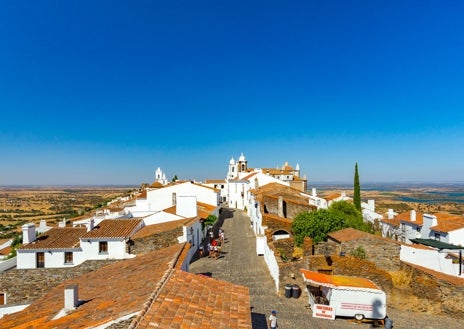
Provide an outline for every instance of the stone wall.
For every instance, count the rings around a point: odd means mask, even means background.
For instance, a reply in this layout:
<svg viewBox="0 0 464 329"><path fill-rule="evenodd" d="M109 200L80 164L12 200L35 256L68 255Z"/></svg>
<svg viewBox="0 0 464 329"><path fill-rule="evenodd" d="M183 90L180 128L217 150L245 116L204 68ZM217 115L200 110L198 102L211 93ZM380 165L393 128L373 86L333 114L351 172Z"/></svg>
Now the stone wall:
<svg viewBox="0 0 464 329"><path fill-rule="evenodd" d="M14 269L0 273L0 291L7 294L7 305L24 304L30 303L52 288L69 279L74 278L95 270L101 267L114 262L118 260L97 260L93 261L87 261L77 267L53 269L48 268L34 269Z"/></svg>
<svg viewBox="0 0 464 329"><path fill-rule="evenodd" d="M411 274L411 279L410 288L415 296L433 303L440 307L442 314L457 317L461 317L464 311L464 280L447 276L436 275L433 273L420 269L408 264L402 263L401 270Z"/></svg>
<svg viewBox="0 0 464 329"><path fill-rule="evenodd" d="M146 237L135 239L133 240L133 244L131 247L131 253L137 255L146 253L168 247L175 244L179 244L177 238L183 234L183 227L179 227L169 231L165 231L151 235Z"/></svg>
<svg viewBox="0 0 464 329"><path fill-rule="evenodd" d="M286 218L292 219L296 217L300 213L304 211L312 211L314 207L312 205L295 202L291 200L285 199L286 198L281 199L281 209L279 209L279 198L275 197L268 196L264 195L262 203L263 205L263 209L262 213L266 213L278 215L281 217Z"/></svg>
<svg viewBox="0 0 464 329"><path fill-rule="evenodd" d="M343 251L346 255L350 255L357 247L362 247L366 253L366 260L370 261L376 264L376 266L387 271L399 271L401 264L399 256L400 254L400 244L390 240L378 237L374 235L366 235L366 236L358 239L340 243L340 244L332 241L319 243L315 248L315 254L324 255L328 253L330 255L340 255Z"/></svg>

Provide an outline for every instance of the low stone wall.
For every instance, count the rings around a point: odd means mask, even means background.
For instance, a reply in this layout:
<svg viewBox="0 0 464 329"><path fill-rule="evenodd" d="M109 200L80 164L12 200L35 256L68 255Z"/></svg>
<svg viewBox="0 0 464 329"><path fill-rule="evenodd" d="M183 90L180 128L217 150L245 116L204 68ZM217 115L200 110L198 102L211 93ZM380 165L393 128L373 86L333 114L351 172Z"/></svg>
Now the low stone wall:
<svg viewBox="0 0 464 329"><path fill-rule="evenodd" d="M366 234L366 236L359 239L343 242L339 244L332 241L320 243L315 246L315 254L324 255L338 255L342 252L349 256L353 251L359 247L362 247L366 253L366 260L370 261L376 264L376 266L387 271L398 271L401 265L400 258L400 245L394 241L375 236L376 235Z"/></svg>
<svg viewBox="0 0 464 329"><path fill-rule="evenodd" d="M401 270L411 274L411 280L410 287L414 295L419 298L435 303L441 307L442 314L455 317L461 317L464 311L464 279L454 278L446 276L437 275L420 268L417 268L409 264L402 263Z"/></svg>
<svg viewBox="0 0 464 329"><path fill-rule="evenodd" d="M177 238L183 234L182 227L179 227L169 231L165 231L158 233L143 238L133 239L134 243L131 247L131 253L138 255L146 253L168 247L175 244L179 244Z"/></svg>
<svg viewBox="0 0 464 329"><path fill-rule="evenodd" d="M95 270L101 267L114 262L118 260L96 260L94 261L87 261L80 265L72 268L46 269L12 269L8 271L0 273L0 291L6 293L8 306L9 305L30 303L52 288L65 281Z"/></svg>

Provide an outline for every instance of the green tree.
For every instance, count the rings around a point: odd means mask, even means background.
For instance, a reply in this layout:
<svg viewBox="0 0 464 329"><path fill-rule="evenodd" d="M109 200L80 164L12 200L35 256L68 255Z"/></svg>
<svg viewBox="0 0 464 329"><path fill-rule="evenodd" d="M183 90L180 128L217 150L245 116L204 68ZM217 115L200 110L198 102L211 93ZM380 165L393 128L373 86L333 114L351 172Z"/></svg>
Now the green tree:
<svg viewBox="0 0 464 329"><path fill-rule="evenodd" d="M174 175L173 179L172 177L172 182L176 182L178 179L177 175Z"/></svg>
<svg viewBox="0 0 464 329"><path fill-rule="evenodd" d="M292 225L292 229L295 239L295 245L300 246L303 242L304 238L308 237L312 238L314 243L318 243L322 241L326 240L328 233L350 227L364 231L370 232L370 226L363 222L363 221L361 212L356 209L353 204L343 201L335 202L327 209L321 209L311 212L302 212L295 217Z"/></svg>
<svg viewBox="0 0 464 329"><path fill-rule="evenodd" d="M209 226L213 226L214 224L217 220L218 219L217 216L213 215L208 215L206 219L202 222L202 229L204 230L205 227Z"/></svg>
<svg viewBox="0 0 464 329"><path fill-rule="evenodd" d="M360 186L358 170L358 166L357 161L355 165L354 184L354 191L353 202L357 210L361 211L361 199Z"/></svg>

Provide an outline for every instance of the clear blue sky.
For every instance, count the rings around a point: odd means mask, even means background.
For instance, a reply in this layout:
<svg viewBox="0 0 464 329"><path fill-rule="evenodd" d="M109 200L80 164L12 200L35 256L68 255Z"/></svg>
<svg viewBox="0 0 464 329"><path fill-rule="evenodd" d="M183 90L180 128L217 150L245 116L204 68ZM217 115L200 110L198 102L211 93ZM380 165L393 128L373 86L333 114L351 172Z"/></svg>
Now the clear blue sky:
<svg viewBox="0 0 464 329"><path fill-rule="evenodd" d="M361 182L418 181L449 182L464 180L464 1L271 1L26 1L4 1L0 5L0 184L138 184L153 181L156 168L161 167L170 179L176 174L179 178L200 180L225 178L229 159L244 153L251 167L275 167L287 161L294 166L298 163L310 182L353 181L354 165L358 163Z"/></svg>

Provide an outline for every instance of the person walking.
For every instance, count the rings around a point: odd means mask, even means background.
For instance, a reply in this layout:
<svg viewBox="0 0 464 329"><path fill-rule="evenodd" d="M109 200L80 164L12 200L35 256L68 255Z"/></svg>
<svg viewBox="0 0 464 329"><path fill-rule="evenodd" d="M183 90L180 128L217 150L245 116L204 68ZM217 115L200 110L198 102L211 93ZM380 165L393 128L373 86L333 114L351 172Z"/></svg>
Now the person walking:
<svg viewBox="0 0 464 329"><path fill-rule="evenodd" d="M269 326L270 329L274 329L278 328L276 312L275 310L272 310L271 315L270 315L268 320Z"/></svg>

